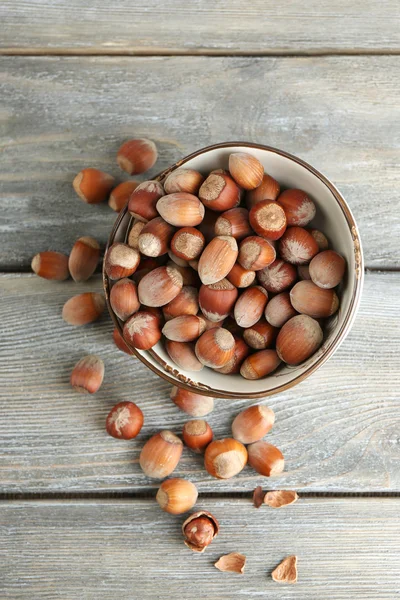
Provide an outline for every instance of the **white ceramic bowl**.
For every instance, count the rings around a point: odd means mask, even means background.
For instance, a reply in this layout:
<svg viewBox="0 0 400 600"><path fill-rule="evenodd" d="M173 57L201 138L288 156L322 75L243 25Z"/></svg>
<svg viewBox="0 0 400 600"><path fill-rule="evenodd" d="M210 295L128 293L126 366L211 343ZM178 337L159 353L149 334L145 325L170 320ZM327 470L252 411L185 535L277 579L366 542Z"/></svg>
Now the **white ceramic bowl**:
<svg viewBox="0 0 400 600"><path fill-rule="evenodd" d="M347 268L345 278L339 289L340 305L338 313L332 317L324 331L324 342L318 351L304 363L295 367L283 365L273 374L258 380L247 380L238 375L224 375L207 368L195 373L179 369L169 357L161 342L149 351L132 349L137 357L153 371L173 384L195 392L217 397L234 398L254 398L267 396L288 389L306 378L331 357L350 331L361 299L364 272L362 251L358 230L353 216L344 198L330 181L310 165L294 156L277 149L250 143L230 142L207 147L186 157L155 178L161 181L173 170L182 166L193 168L206 175L212 170L219 168L227 169L229 155L233 152L248 152L257 157L264 166L266 172L278 180L282 188L300 188L309 194L317 206L317 214L311 225L327 234L332 248L346 258ZM126 207L118 216L107 245L119 240L125 242L131 219ZM104 287L109 310L116 326L122 334L122 324L114 314L109 303L110 282L104 273Z"/></svg>

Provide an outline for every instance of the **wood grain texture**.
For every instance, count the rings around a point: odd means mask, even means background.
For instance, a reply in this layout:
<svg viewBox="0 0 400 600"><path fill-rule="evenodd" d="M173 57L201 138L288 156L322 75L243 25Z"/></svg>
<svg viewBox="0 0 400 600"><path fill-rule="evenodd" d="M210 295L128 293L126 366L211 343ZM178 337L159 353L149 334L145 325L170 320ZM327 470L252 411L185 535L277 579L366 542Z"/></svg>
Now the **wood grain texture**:
<svg viewBox="0 0 400 600"><path fill-rule="evenodd" d="M85 166L96 166L121 177L115 159L116 151L123 140L133 136L145 136L155 139L160 151L160 159L150 176L192 151L212 143L236 139L263 143L281 148L298 155L325 173L343 192L360 226L367 267L399 267L400 210L397 193L400 183L398 124L400 120L400 62L397 57L241 58L178 57L172 58L4 58L0 60L0 91L2 99L0 126L0 201L3 208L0 224L0 269L13 270L28 268L32 256L40 250L54 249L68 253L78 235L93 235L104 244L116 215L107 206L85 205L73 192L71 185L74 175Z"/></svg>
<svg viewBox="0 0 400 600"><path fill-rule="evenodd" d="M397 499L300 499L295 505L279 510L263 507L256 511L249 500L212 500L200 498L199 506L212 512L220 520L221 532L204 554L196 555L183 545L180 528L185 517L174 517L161 512L154 500L141 501L52 503L48 502L7 502L0 505L0 549L2 556L2 597L18 600L26 598L82 600L107 600L111 598L152 600L156 598L213 600L263 598L274 600L346 600L350 599L393 600L399 597L400 579L398 556L400 545L400 519ZM298 583L292 586L276 584L271 578L271 572L283 558L292 554L298 555ZM244 574L220 573L213 565L220 556L233 551L242 552L247 558Z"/></svg>
<svg viewBox="0 0 400 600"><path fill-rule="evenodd" d="M139 452L145 440L159 430L167 428L179 433L188 416L178 410L169 398L170 386L153 374L138 361L116 350L111 339L111 320L105 316L99 322L78 329L68 325L61 320L61 307L69 297L84 290L101 289L100 277L83 285L71 282L51 283L29 275L0 277L2 296L0 317L2 326L0 341L0 488L3 493L16 492L141 491L157 487L159 482L145 478L138 464ZM400 491L400 366L399 351L400 325L399 273L367 274L361 310L350 335L332 359L306 381L286 392L265 400L276 412L276 425L267 439L282 449L286 459L286 472L277 479L264 479L248 468L232 480L222 481L213 479L205 472L201 457L193 454L186 449L175 474L192 478L203 492L223 492L251 490L262 481L265 487L285 486L314 491ZM125 442L109 437L104 430L105 418L112 406L122 400L136 401L145 413L145 424L137 440ZM104 385L95 396L79 395L70 388L69 377L75 362L88 353L100 354L106 365ZM229 437L232 419L242 409L257 401L232 401L219 399L208 419L216 438Z"/></svg>
<svg viewBox="0 0 400 600"><path fill-rule="evenodd" d="M194 0L189 3L182 0L173 0L166 4L158 0L140 0L133 3L128 0L117 0L110 5L98 0L89 0L83 4L78 0L38 0L26 3L19 0L3 0L1 6L2 27L1 48L3 52L30 51L52 52L135 53L241 52L245 53L357 51L391 51L400 49L400 23L398 5L395 0L371 0L347 2L342 0L312 0L306 3L296 0L278 4L272 0L255 0L248 4L238 0L211 2L204 0Z"/></svg>

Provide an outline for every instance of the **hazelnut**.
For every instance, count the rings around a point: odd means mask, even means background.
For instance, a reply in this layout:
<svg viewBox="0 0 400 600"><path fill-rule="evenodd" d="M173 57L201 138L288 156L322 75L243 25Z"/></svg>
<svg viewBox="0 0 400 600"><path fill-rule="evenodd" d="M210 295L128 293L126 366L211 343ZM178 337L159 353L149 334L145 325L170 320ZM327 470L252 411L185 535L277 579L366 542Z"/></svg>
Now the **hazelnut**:
<svg viewBox="0 0 400 600"><path fill-rule="evenodd" d="M306 315L297 315L286 322L282 327L278 335L276 343L276 348L278 356L286 363L290 365L298 365L310 357L321 346L323 339L323 332L318 322L312 318Z"/></svg>
<svg viewBox="0 0 400 600"><path fill-rule="evenodd" d="M104 364L101 358L95 355L88 355L79 360L72 371L70 381L72 387L77 391L81 393L88 393L92 394L98 391L102 384L104 376Z"/></svg>
<svg viewBox="0 0 400 600"><path fill-rule="evenodd" d="M307 315L316 319L328 317L332 315L338 310L339 304L339 300L335 292L331 289L325 289L321 288L311 281L304 280L297 283L290 292L290 300L295 310L300 313Z"/></svg>
<svg viewBox="0 0 400 600"><path fill-rule="evenodd" d="M135 272L139 265L140 259L139 253L136 249L132 248L126 244L120 243L117 242L111 245L108 250L104 260L104 268L106 273L110 279L115 280L130 276Z"/></svg>
<svg viewBox="0 0 400 600"><path fill-rule="evenodd" d="M226 279L222 279L221 281L207 286L203 284L200 288L199 295L199 304L202 312L206 318L213 322L218 322L226 318L234 307L238 294L237 288Z"/></svg>
<svg viewBox="0 0 400 600"><path fill-rule="evenodd" d="M345 261L342 256L332 250L326 250L316 255L311 261L309 267L309 273L312 281L321 288L328 289L336 287L342 279L345 271Z"/></svg>
<svg viewBox="0 0 400 600"><path fill-rule="evenodd" d="M240 372L245 379L254 380L259 379L275 371L281 362L280 358L275 350L269 349L262 350L255 353L246 358L241 367Z"/></svg>
<svg viewBox="0 0 400 600"><path fill-rule="evenodd" d="M215 223L215 234L220 235L231 236L238 240L240 240L252 234L252 232L249 221L249 214L247 209L239 207L233 208L221 214L217 219Z"/></svg>
<svg viewBox="0 0 400 600"><path fill-rule="evenodd" d="M226 277L235 287L240 288L245 288L250 286L255 280L256 272L251 270L244 269L239 263L235 263L231 270Z"/></svg>
<svg viewBox="0 0 400 600"><path fill-rule="evenodd" d="M68 265L70 273L75 282L80 282L88 280L94 273L98 264L100 253L100 245L93 237L80 237L75 243L71 251L69 258Z"/></svg>
<svg viewBox="0 0 400 600"><path fill-rule="evenodd" d="M277 240L282 236L286 229L287 224L284 209L277 203L272 201L266 200L256 204L250 211L249 216L250 223L253 229L257 234L270 240Z"/></svg>
<svg viewBox="0 0 400 600"><path fill-rule="evenodd" d="M181 514L191 509L196 503L198 496L198 492L196 487L194 484L187 480L179 478L171 478L162 483L156 495L156 499L162 510L171 514Z"/></svg>
<svg viewBox="0 0 400 600"><path fill-rule="evenodd" d="M175 268L168 266L164 266L153 269L140 280L138 287L138 292L140 303L153 307L158 307L166 305L174 299L180 292L183 286L183 280L179 271Z"/></svg>
<svg viewBox="0 0 400 600"><path fill-rule="evenodd" d="M184 543L193 551L202 553L218 534L219 530L219 524L216 518L210 513L206 511L199 511L189 516L184 522L182 526L182 530L184 537Z"/></svg>
<svg viewBox="0 0 400 600"><path fill-rule="evenodd" d="M205 331L205 325L204 321L201 317L193 315L181 315L183 316L176 317L166 322L162 330L163 335L169 340L179 342L190 342L195 340Z"/></svg>
<svg viewBox="0 0 400 600"><path fill-rule="evenodd" d="M260 319L259 321L250 327L244 330L243 335L244 340L252 349L261 350L271 347L274 343L278 333L278 329L274 327L264 319Z"/></svg>
<svg viewBox="0 0 400 600"><path fill-rule="evenodd" d="M174 228L160 217L156 217L145 224L138 237L138 250L143 254L150 257L156 257L167 254L169 245L174 234Z"/></svg>
<svg viewBox="0 0 400 600"><path fill-rule="evenodd" d="M214 477L221 479L228 479L236 475L243 470L247 462L248 454L244 445L238 441L232 438L225 438L225 439L213 441L206 447L204 462L207 472Z"/></svg>
<svg viewBox="0 0 400 600"><path fill-rule="evenodd" d="M261 405L253 405L239 413L235 418L232 424L232 433L234 438L244 444L250 444L260 440L262 438L272 429L275 421L275 414L269 407Z"/></svg>
<svg viewBox="0 0 400 600"><path fill-rule="evenodd" d="M268 477L280 474L284 469L284 458L280 450L271 444L261 440L249 445L248 448L248 461L250 466L260 474Z"/></svg>
<svg viewBox="0 0 400 600"><path fill-rule="evenodd" d="M249 347L244 341L241 337L234 337L235 341L235 345L233 357L222 367L218 369L214 369L219 373L224 374L234 374L240 372L240 368L245 358L249 355L250 351Z"/></svg>
<svg viewBox="0 0 400 600"><path fill-rule="evenodd" d="M115 438L129 440L134 438L138 435L142 428L144 419L142 411L134 402L125 401L117 404L112 408L106 419L106 430L109 435Z"/></svg>
<svg viewBox="0 0 400 600"><path fill-rule="evenodd" d="M115 179L110 175L97 169L91 168L86 168L76 175L75 179L73 181L73 187L78 196L85 202L89 204L96 204L105 201L108 197L114 185Z"/></svg>
<svg viewBox="0 0 400 600"><path fill-rule="evenodd" d="M136 181L126 181L116 186L112 191L109 197L108 204L115 212L120 212L125 206L128 202L131 195L134 190L139 186L140 182Z"/></svg>
<svg viewBox="0 0 400 600"><path fill-rule="evenodd" d="M181 440L169 430L164 430L150 438L143 447L140 455L139 462L142 469L147 476L152 478L163 479L172 473L178 464L182 454L183 445Z"/></svg>
<svg viewBox="0 0 400 600"><path fill-rule="evenodd" d="M249 236L242 241L239 248L238 263L244 268L248 270L258 271L270 265L276 259L276 251L270 242L258 236Z"/></svg>
<svg viewBox="0 0 400 600"><path fill-rule="evenodd" d="M198 274L202 283L206 285L216 283L225 278L232 268L236 261L238 254L238 249L236 239L230 236L216 236L205 248L199 259L198 270Z"/></svg>
<svg viewBox="0 0 400 600"><path fill-rule="evenodd" d="M164 194L164 190L161 184L157 181L153 180L149 180L141 183L132 193L129 199L128 208L129 213L136 219L143 222L149 221L159 216L156 207L158 201Z"/></svg>
<svg viewBox="0 0 400 600"><path fill-rule="evenodd" d="M164 196L158 200L156 207L158 212L165 221L176 227L193 227L200 224L203 219L205 210L203 205L195 195L183 192L178 192Z"/></svg>
<svg viewBox="0 0 400 600"><path fill-rule="evenodd" d="M225 172L212 172L207 178L200 188L199 193L199 197L204 206L209 209L218 212L226 211L235 207L240 203L240 191L234 180Z"/></svg>
<svg viewBox="0 0 400 600"><path fill-rule="evenodd" d="M121 169L131 175L143 173L151 168L155 164L158 155L156 146L154 142L147 139L143 138L126 141L119 149L117 155L117 162Z"/></svg>
<svg viewBox="0 0 400 600"><path fill-rule="evenodd" d="M163 314L166 320L167 321L175 317L186 315L197 315L199 310L198 291L194 286L183 286L181 290L173 300L163 307Z"/></svg>
<svg viewBox="0 0 400 600"><path fill-rule="evenodd" d="M258 285L245 289L245 290L238 299L234 308L234 317L236 322L240 327L247 328L251 327L257 323L263 314L268 300L268 292Z"/></svg>
<svg viewBox="0 0 400 600"><path fill-rule="evenodd" d="M200 256L205 244L205 239L202 233L193 227L185 227L178 230L174 235L171 242L171 250L176 256L186 261L192 260Z"/></svg>
<svg viewBox="0 0 400 600"><path fill-rule="evenodd" d="M68 256L58 252L46 251L37 254L32 258L31 267L35 274L45 279L61 281L65 280L70 276L68 265Z"/></svg>
<svg viewBox="0 0 400 600"><path fill-rule="evenodd" d="M196 195L205 178L197 170L183 168L179 168L172 171L167 177L164 183L164 187L167 194L170 194L178 192L185 192Z"/></svg>
<svg viewBox="0 0 400 600"><path fill-rule="evenodd" d="M273 297L268 303L265 310L265 318L273 327L278 328L282 327L288 320L298 314L296 310L293 307L290 301L290 294L287 292L283 292Z"/></svg>
<svg viewBox="0 0 400 600"><path fill-rule="evenodd" d="M214 399L211 397L194 393L175 386L171 390L170 397L179 409L194 417L202 417L212 412L214 408Z"/></svg>
<svg viewBox="0 0 400 600"><path fill-rule="evenodd" d="M230 173L237 184L246 190L251 190L258 187L263 182L264 167L256 157L247 153L240 152L238 153L234 153L229 156L229 169Z"/></svg>
<svg viewBox="0 0 400 600"><path fill-rule="evenodd" d="M271 264L257 272L257 278L261 286L267 290L268 292L277 293L281 292L291 287L297 279L297 272L295 266L280 259L276 259Z"/></svg>
<svg viewBox="0 0 400 600"><path fill-rule="evenodd" d="M297 189L290 189L283 192L278 198L277 203L283 208L285 212L288 226L306 226L315 216L316 212L316 208L314 203L304 191Z"/></svg>
<svg viewBox="0 0 400 600"><path fill-rule="evenodd" d="M165 345L168 354L178 367L188 371L194 371L196 372L202 370L204 366L197 358L192 344L184 342L177 342L169 340L166 340Z"/></svg>
<svg viewBox="0 0 400 600"><path fill-rule="evenodd" d="M92 322L98 319L104 311L105 305L105 300L103 294L92 292L87 292L75 296L71 298L64 304L62 312L62 318L71 325L78 326L84 325Z"/></svg>
<svg viewBox="0 0 400 600"><path fill-rule="evenodd" d="M198 359L201 363L212 368L220 368L226 365L234 355L235 341L232 334L224 328L215 328L204 332L197 341L195 348L195 352Z"/></svg>
<svg viewBox="0 0 400 600"><path fill-rule="evenodd" d="M183 440L187 447L188 447L196 453L200 453L204 452L206 448L213 438L213 433L211 428L207 422L203 420L192 420L185 423L182 434Z"/></svg>
<svg viewBox="0 0 400 600"><path fill-rule="evenodd" d="M116 282L113 286L110 293L110 304L113 311L121 321L126 321L128 318L139 310L140 306L139 300L138 300L136 284L130 279L125 278Z"/></svg>
<svg viewBox="0 0 400 600"><path fill-rule="evenodd" d="M261 201L268 200L272 201L276 200L280 192L280 186L278 182L272 177L268 174L264 173L262 181L260 185L256 188L247 192L246 195L246 203L249 210L256 204Z"/></svg>
<svg viewBox="0 0 400 600"><path fill-rule="evenodd" d="M314 238L305 228L297 227L289 227L285 232L279 242L279 251L283 260L296 265L307 264L319 251L318 245Z"/></svg>
<svg viewBox="0 0 400 600"><path fill-rule="evenodd" d="M138 349L147 350L156 345L161 338L161 334L159 322L155 315L146 311L138 311L125 322L123 330L123 336L125 341L132 346Z"/></svg>

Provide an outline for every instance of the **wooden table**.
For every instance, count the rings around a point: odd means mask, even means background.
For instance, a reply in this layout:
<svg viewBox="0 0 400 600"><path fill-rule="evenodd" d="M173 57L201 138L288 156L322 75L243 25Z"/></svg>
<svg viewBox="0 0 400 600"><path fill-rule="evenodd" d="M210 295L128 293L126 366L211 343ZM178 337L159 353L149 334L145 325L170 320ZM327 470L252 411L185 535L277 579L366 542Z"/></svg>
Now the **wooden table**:
<svg viewBox="0 0 400 600"><path fill-rule="evenodd" d="M400 293L400 165L400 39L399 4L394 0L342 0L276 3L271 0L194 2L70 0L28 2L3 0L0 7L0 128L1 268L0 408L0 598L28 599L249 599L388 599L400 598ZM155 139L161 156L151 175L203 145L228 140L247 140L284 148L313 164L336 183L348 201L360 226L367 270L362 306L352 332L335 356L306 382L267 401L276 413L276 425L269 439L283 449L288 467L278 481L263 480L248 469L232 480L216 481L205 474L201 458L186 452L175 474L194 480L200 491L199 506L216 513L221 522L222 533L204 555L193 555L183 546L179 532L182 519L162 513L153 499L157 485L143 475L137 463L140 446L153 432L166 427L178 432L187 418L168 400L169 386L131 358L114 349L109 318L77 330L61 321L62 303L80 291L101 289L100 275L84 284L46 282L30 274L30 259L37 251L52 249L68 253L77 236L92 235L104 243L116 215L106 206L85 206L71 191L72 176L86 165L102 168L122 179L114 154L123 139L142 136ZM117 441L105 435L104 419L111 407L120 400L134 400L145 410L145 426L136 442ZM74 363L85 353L99 353L107 364L103 388L93 397L79 396L70 389L69 376ZM260 483L266 488L297 489L301 501L285 510L253 509L250 492ZM233 415L252 402L218 400L209 420L217 437L228 436ZM278 586L270 577L271 570L288 554L298 554L300 579L296 586ZM213 567L216 558L233 550L248 555L244 576L222 574Z"/></svg>

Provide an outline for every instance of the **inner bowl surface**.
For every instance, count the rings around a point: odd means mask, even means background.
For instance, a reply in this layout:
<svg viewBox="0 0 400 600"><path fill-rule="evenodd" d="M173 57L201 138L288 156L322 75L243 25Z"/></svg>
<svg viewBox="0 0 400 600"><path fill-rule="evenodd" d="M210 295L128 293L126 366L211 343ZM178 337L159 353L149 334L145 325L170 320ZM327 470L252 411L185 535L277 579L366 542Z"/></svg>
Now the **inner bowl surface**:
<svg viewBox="0 0 400 600"><path fill-rule="evenodd" d="M303 380L323 364L335 351L348 333L354 320L360 301L363 282L363 259L358 230L352 214L343 197L329 180L311 166L294 156L274 148L253 144L231 142L208 147L188 156L158 175L156 179L163 181L167 174L181 166L195 169L206 175L212 170L219 168L228 168L228 157L233 152L249 152L258 158L263 165L266 172L278 180L282 188L300 188L309 194L317 206L317 214L311 225L324 232L330 241L330 246L346 259L347 267L345 277L339 288L340 306L338 311L328 322L324 330L324 342L318 351L304 363L296 367L281 365L277 371L262 379L249 381L238 375L224 375L207 368L195 373L179 369L168 356L161 342L149 351L132 349L137 357L156 373L171 383L195 392L217 397L234 398L253 398L266 396L285 390ZM117 241L125 242L132 218L125 207L119 215L111 233L107 247ZM110 280L103 271L104 287L109 311L117 328L122 334L122 323L113 312L109 302Z"/></svg>

